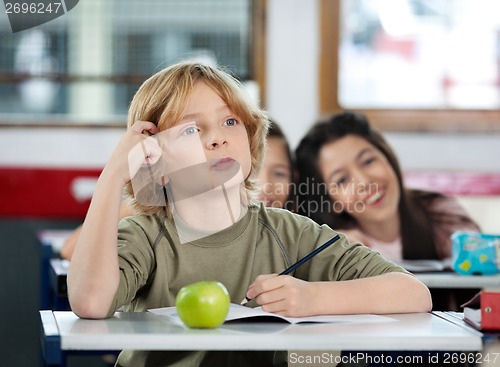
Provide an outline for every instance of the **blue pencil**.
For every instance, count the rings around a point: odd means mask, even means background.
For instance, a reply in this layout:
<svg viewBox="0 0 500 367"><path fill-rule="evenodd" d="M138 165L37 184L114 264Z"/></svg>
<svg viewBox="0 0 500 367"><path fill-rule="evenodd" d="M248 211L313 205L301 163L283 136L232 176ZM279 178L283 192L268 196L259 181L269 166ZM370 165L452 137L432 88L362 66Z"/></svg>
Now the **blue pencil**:
<svg viewBox="0 0 500 367"><path fill-rule="evenodd" d="M322 245L311 252L286 269L282 271L279 275L287 275L291 273L306 262L316 255L324 250L335 242L340 239L340 236L337 234ZM251 300L246 297L245 298L240 304L244 304Z"/></svg>
<svg viewBox="0 0 500 367"><path fill-rule="evenodd" d="M289 267L280 273L278 274L281 275L286 275L291 273L303 264L316 255L328 247L339 239L341 237L337 234L322 245L314 250L310 253Z"/></svg>

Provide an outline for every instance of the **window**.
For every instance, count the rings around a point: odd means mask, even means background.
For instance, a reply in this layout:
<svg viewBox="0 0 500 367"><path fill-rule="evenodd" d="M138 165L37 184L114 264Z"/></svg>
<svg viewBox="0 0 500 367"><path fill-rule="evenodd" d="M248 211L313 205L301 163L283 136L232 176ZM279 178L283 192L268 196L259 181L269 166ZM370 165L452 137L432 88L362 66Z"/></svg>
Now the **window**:
<svg viewBox="0 0 500 367"><path fill-rule="evenodd" d="M321 88L321 113L327 113L344 109L357 110L368 115L375 124L388 129L452 129L457 130L500 129L500 3L495 0L342 0L337 1L323 0L321 4L322 23L321 40L322 49L320 82Z"/></svg>
<svg viewBox="0 0 500 367"><path fill-rule="evenodd" d="M249 0L145 0L141 1L127 0L87 0L80 2L74 10L57 19L29 30L12 33L5 17L0 20L0 120L11 122L20 119L24 121L83 121L89 123L124 122L130 100L141 83L148 77L158 70L183 59L196 58L223 65L242 81L263 79L263 71L255 69L261 57L262 34L253 25L261 18L253 16L263 7L263 1L253 2Z"/></svg>

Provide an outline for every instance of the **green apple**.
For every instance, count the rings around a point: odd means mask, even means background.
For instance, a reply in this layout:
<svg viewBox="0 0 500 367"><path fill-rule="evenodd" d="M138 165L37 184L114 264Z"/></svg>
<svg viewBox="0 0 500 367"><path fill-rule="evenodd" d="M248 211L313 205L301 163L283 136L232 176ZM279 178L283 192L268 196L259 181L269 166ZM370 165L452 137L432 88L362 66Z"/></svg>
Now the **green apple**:
<svg viewBox="0 0 500 367"><path fill-rule="evenodd" d="M191 328L215 328L223 323L229 310L230 303L230 299L228 291L222 283L215 281L202 281L187 285L180 289L176 297L176 307L178 315L185 325Z"/></svg>

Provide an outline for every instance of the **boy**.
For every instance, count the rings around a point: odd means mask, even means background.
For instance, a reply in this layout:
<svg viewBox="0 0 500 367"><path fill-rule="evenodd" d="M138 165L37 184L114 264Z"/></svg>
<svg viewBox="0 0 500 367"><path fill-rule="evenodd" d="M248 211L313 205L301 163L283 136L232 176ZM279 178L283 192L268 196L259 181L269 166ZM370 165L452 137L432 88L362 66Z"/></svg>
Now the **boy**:
<svg viewBox="0 0 500 367"><path fill-rule="evenodd" d="M216 280L226 285L233 303L238 303L245 297L252 299L251 305L261 305L265 311L296 317L323 314L425 312L432 308L428 288L404 270L362 245L349 243L345 237L296 270L292 277L276 275L336 234L333 230L285 210L268 208L255 204L253 181L262 163L268 119L265 113L247 100L238 82L228 74L216 68L196 63L180 63L159 72L145 82L134 97L129 110L129 127L101 174L73 256L68 274L68 293L73 312L84 318L108 318L120 307L126 304L126 310L142 312L150 308L174 306L176 294L182 286L201 280ZM173 352L123 351L118 360L117 366L162 366L233 365L278 363L270 353ZM126 218L117 226L123 187L131 196L137 216Z"/></svg>

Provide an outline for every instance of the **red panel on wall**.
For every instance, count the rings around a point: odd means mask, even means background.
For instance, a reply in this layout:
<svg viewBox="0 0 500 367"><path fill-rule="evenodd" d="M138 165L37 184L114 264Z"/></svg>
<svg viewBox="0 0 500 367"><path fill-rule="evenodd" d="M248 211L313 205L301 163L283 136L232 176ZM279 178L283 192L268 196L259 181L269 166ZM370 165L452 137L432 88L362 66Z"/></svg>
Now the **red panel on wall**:
<svg viewBox="0 0 500 367"><path fill-rule="evenodd" d="M97 179L101 171L100 169L44 168L28 168L0 167L0 217L34 217L57 218L73 218L84 219L90 202L91 185L85 188L85 194L78 199L75 194L75 183L78 179L91 182ZM405 181L408 186L442 192L451 195L500 195L500 174L492 173L411 171L405 173Z"/></svg>
<svg viewBox="0 0 500 367"><path fill-rule="evenodd" d="M0 167L0 217L38 217L61 218L84 218L91 199L87 196L79 200L75 197L74 188L75 179L87 180L91 182L97 178L102 170L98 169L74 169L52 168L20 168Z"/></svg>
<svg viewBox="0 0 500 367"><path fill-rule="evenodd" d="M450 195L460 195L464 196L471 195L483 196L492 195L500 195L500 173L462 172L442 172L422 171L404 172L405 182L408 187L411 187L435 191Z"/></svg>

